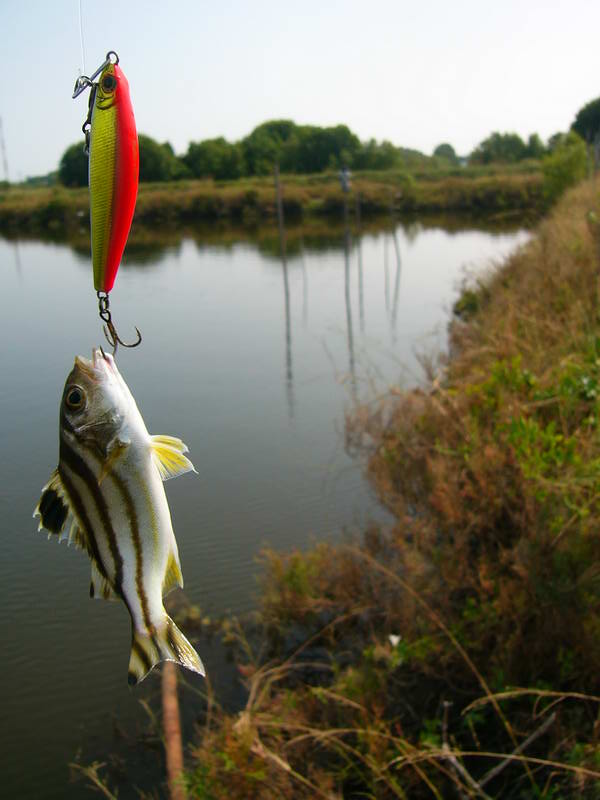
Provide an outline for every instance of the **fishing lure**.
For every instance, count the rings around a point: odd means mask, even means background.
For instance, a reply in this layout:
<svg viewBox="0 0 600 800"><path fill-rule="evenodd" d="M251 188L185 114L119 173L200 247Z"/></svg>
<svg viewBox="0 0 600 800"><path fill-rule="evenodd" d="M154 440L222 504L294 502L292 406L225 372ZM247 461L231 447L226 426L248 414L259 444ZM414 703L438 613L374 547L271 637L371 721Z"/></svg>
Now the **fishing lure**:
<svg viewBox="0 0 600 800"><path fill-rule="evenodd" d="M113 51L108 51L105 61L91 77L81 76L76 81L73 99L89 87L90 93L88 116L82 127L86 140L85 150L89 157L89 175L91 244L94 284L99 300L100 317L106 322L112 338L111 344L123 343L118 337L110 316L108 296L113 287L131 226L137 197L139 174L139 156L138 141L128 81L119 65L118 55ZM138 330L138 341L133 346L142 340ZM98 83L93 82L99 76Z"/></svg>

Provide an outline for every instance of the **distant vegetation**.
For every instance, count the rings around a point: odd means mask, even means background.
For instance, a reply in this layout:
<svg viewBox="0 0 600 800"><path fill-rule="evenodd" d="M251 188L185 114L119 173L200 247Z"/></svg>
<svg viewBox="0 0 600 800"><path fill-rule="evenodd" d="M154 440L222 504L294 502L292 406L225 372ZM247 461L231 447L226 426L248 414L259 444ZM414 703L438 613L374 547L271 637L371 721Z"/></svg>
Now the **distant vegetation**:
<svg viewBox="0 0 600 800"><path fill-rule="evenodd" d="M289 120L275 120L261 124L239 142L232 143L221 137L190 143L186 154L177 157L169 143L160 144L144 134L139 134L140 152L140 181L166 181L189 178L212 178L216 180L233 180L245 177L272 175L274 164L279 163L282 172L292 174L314 174L346 166L355 170L384 170L427 166L433 160L418 151L397 147L386 141L379 143L372 139L363 143L345 124L327 128L307 125L301 126ZM60 160L59 179L64 186L87 186L87 157L80 142L68 147Z"/></svg>
<svg viewBox="0 0 600 800"><path fill-rule="evenodd" d="M396 146L388 141L377 142L374 138L364 142L345 125L326 127L303 125L284 119L265 122L239 141L231 143L222 137L190 142L187 153L177 156L169 142L160 144L146 134L140 134L140 181L145 182L162 182L194 178L220 181L271 175L276 163L282 173L304 175L321 173L346 167L354 171L372 171L403 170L410 173L469 166L539 164L563 143L566 134L556 132L545 144L537 133L532 133L525 142L518 134L494 132L479 144L468 156L459 156L448 142L439 143L430 157L416 150ZM80 143L68 147L60 161L58 177L62 184L70 187L87 185L87 158ZM590 144L600 137L600 98L589 103L579 111L572 126L572 132Z"/></svg>
<svg viewBox="0 0 600 800"><path fill-rule="evenodd" d="M596 167L600 161L600 98L582 108L568 133L556 133L544 144L535 132L525 142L517 134L493 132L467 156L459 156L449 142L441 142L430 155L373 139L363 142L345 125L326 127L299 125L288 119L265 122L234 144L221 137L190 143L186 154L177 156L169 142L160 144L146 134L139 134L141 183L134 224L189 224L220 219L252 225L274 217L273 168L278 164L283 177L285 219L307 216L340 215L347 200L338 182L341 167L351 169L353 197L360 195L361 213L459 213L477 217L518 213L541 214L569 187L579 181L592 167L594 151ZM81 141L65 149L56 173L27 180L24 186L0 185L0 229L73 234L88 214L88 160ZM355 198L350 205L354 213Z"/></svg>

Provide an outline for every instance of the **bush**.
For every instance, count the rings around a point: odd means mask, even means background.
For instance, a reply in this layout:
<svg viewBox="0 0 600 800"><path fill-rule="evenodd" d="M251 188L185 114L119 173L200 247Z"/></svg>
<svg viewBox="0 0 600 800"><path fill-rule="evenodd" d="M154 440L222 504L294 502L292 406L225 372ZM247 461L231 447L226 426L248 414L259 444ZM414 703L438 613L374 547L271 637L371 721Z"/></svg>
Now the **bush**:
<svg viewBox="0 0 600 800"><path fill-rule="evenodd" d="M544 192L548 202L553 202L567 189L580 181L586 176L587 156L585 143L576 133L570 132L557 143L552 152L542 161L542 169L544 177Z"/></svg>
<svg viewBox="0 0 600 800"><path fill-rule="evenodd" d="M84 143L81 141L68 147L61 159L58 172L59 180L64 186L73 187L88 186L88 157L84 150Z"/></svg>

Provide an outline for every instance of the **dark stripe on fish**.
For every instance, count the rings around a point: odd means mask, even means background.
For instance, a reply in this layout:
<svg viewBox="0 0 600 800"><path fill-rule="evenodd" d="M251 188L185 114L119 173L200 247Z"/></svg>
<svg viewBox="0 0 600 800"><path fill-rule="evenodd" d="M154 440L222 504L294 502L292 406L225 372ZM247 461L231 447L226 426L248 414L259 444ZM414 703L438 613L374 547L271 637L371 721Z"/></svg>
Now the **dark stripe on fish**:
<svg viewBox="0 0 600 800"><path fill-rule="evenodd" d="M108 580L107 573L101 558L91 523L88 516L83 503L74 486L66 474L59 464L58 470L63 486L69 497L70 502L81 526L83 527L86 534L88 546L92 553L90 553L102 575Z"/></svg>
<svg viewBox="0 0 600 800"><path fill-rule="evenodd" d="M153 666L153 662L152 662L148 653L144 649L141 645L138 639L134 636L132 644L132 649L136 654L140 660L145 669L145 673L151 670Z"/></svg>
<svg viewBox="0 0 600 800"><path fill-rule="evenodd" d="M96 478L85 462L69 445L62 436L60 436L59 463L59 470L62 479L64 471L60 471L60 463L64 462L70 470L83 480L95 504L107 536L109 547L114 563L115 569L114 588L116 593L124 599L124 594L122 589L123 573L123 560L118 548L115 533L112 526L107 505L98 485ZM101 565L97 544L94 539L94 549L97 562ZM91 533L92 527L88 518L86 532ZM101 572L107 577L106 570L102 567ZM71 484L72 491L69 491L69 495L76 492ZM78 498L84 513L87 518L80 499Z"/></svg>
<svg viewBox="0 0 600 800"><path fill-rule="evenodd" d="M153 644L160 653L158 644L155 638L155 628L151 620L148 606L148 602L143 583L143 559L138 517L134 502L126 482L113 471L110 474L120 494L130 525L131 535L135 551L136 563L135 584L142 611L144 623L152 638Z"/></svg>

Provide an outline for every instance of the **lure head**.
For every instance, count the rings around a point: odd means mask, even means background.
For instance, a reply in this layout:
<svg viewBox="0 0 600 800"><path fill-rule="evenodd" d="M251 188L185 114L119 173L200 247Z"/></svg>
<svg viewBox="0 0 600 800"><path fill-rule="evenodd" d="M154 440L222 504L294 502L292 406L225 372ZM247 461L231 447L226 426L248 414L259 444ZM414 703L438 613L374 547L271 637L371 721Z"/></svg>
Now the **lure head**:
<svg viewBox="0 0 600 800"><path fill-rule="evenodd" d="M128 82L118 64L112 62L107 64L101 74L98 82L94 100L96 108L100 110L106 110L110 108L119 101L119 97L125 90L128 94Z"/></svg>

